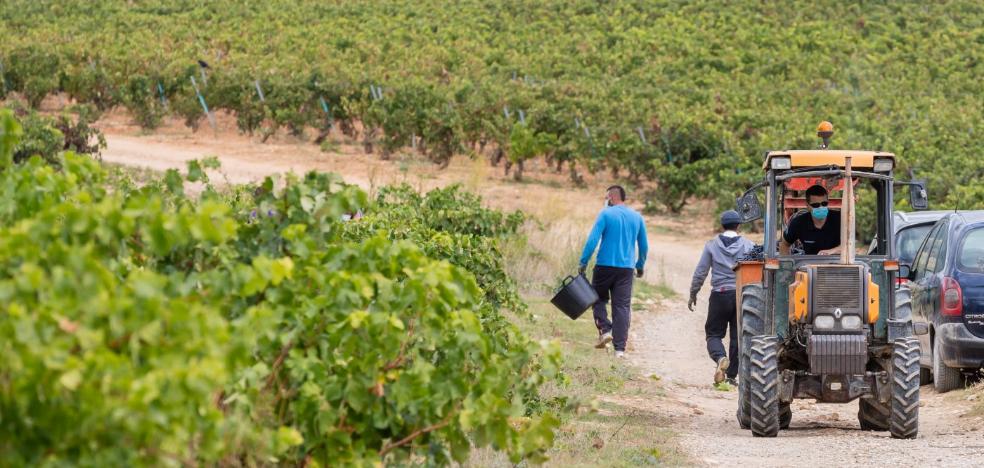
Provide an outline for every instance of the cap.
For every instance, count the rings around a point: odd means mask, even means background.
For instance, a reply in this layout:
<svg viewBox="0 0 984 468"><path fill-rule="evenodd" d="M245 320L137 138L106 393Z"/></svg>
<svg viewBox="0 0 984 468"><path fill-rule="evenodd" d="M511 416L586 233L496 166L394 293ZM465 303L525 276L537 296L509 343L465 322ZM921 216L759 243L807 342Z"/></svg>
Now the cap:
<svg viewBox="0 0 984 468"><path fill-rule="evenodd" d="M729 210L722 213L720 220L722 226L741 223L741 218L738 212L734 210Z"/></svg>

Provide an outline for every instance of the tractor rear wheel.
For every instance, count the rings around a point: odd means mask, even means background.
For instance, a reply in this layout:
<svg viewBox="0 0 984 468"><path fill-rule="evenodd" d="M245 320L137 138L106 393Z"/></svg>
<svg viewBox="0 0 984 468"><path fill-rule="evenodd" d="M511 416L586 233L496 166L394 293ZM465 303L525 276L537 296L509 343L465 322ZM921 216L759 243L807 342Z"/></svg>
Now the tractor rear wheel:
<svg viewBox="0 0 984 468"><path fill-rule="evenodd" d="M933 383L933 379L932 372L930 368L920 367L920 385L927 385Z"/></svg>
<svg viewBox="0 0 984 468"><path fill-rule="evenodd" d="M792 417L792 413L791 409L790 404L786 403L780 403L779 416L779 423L780 429L784 430L788 428L791 422Z"/></svg>
<svg viewBox="0 0 984 468"><path fill-rule="evenodd" d="M899 439L911 439L916 437L918 432L918 410L920 393L919 380L919 370L920 350L918 340L913 337L896 339L893 344L891 392L891 411L889 419L891 437Z"/></svg>
<svg viewBox="0 0 984 468"><path fill-rule="evenodd" d="M744 429L750 429L750 402L748 388L749 377L748 370L749 366L748 362L751 350L751 338L765 333L764 329L765 317L765 292L761 284L754 283L746 285L742 288L739 344L740 348L738 392L739 402L737 417L740 427Z"/></svg>
<svg viewBox="0 0 984 468"><path fill-rule="evenodd" d="M889 405L883 404L875 398L865 399L859 399L859 408L858 417L861 429L868 431L885 431L889 430L889 419L891 411Z"/></svg>
<svg viewBox="0 0 984 468"><path fill-rule="evenodd" d="M895 290L895 317L903 319L911 320L912 312L912 293L908 286L904 285ZM920 376L919 374L920 385L926 385L934 382L933 374L930 368L926 368L920 367ZM908 331L911 336L912 329L911 324Z"/></svg>
<svg viewBox="0 0 984 468"><path fill-rule="evenodd" d="M759 437L776 437L780 428L780 409L778 392L779 388L779 376L777 356L778 352L778 336L758 336L751 339L751 353L749 361L749 381L748 390L750 402L750 427L754 436Z"/></svg>

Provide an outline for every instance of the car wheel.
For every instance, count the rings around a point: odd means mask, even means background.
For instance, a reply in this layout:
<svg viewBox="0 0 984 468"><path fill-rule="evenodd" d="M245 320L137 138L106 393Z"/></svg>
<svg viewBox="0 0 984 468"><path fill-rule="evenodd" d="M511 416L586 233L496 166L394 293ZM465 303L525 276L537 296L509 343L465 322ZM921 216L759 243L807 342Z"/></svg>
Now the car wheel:
<svg viewBox="0 0 984 468"><path fill-rule="evenodd" d="M962 387L962 376L960 370L948 367L942 360L940 340L936 339L933 344L933 379L934 387L937 392L942 393Z"/></svg>

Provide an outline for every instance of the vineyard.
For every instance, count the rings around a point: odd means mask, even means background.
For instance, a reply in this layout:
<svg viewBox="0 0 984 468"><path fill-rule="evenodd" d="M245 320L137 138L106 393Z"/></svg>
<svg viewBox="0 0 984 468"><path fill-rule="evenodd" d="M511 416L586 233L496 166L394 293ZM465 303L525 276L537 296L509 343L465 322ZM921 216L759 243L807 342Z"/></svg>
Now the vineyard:
<svg viewBox="0 0 984 468"><path fill-rule="evenodd" d="M0 5L2 93L16 93L34 107L54 92L103 110L122 105L145 128L154 128L167 115L182 117L194 129L211 121L206 112L230 111L242 132L267 137L280 130L319 141L338 137L337 129L385 159L400 151L415 151L444 166L455 153L487 158L521 179L525 162L538 157L579 184L585 172L610 171L612 176L651 190L646 201L653 209L677 212L693 197L714 198L725 206L758 175L764 149L816 146L810 130L821 119L830 119L839 129L834 146L892 151L900 156L902 172L927 180L936 208L980 207L984 162L979 158L984 97L984 7L977 1L865 3L861 5L819 2L549 1L349 1L197 2L174 0L84 2L9 0Z"/></svg>
<svg viewBox="0 0 984 468"><path fill-rule="evenodd" d="M556 348L529 340L504 314L526 314L512 281L504 272L497 241L515 234L525 217L481 208L481 200L454 187L419 194L406 187L385 187L375 199L325 173L218 189L207 179L217 160L191 162L184 177L174 170L139 184L120 171L108 171L90 157L64 151L46 160L36 155L15 163L15 150L28 135L8 111L0 114L0 259L0 295L4 300L0 324L0 448L5 464L16 466L75 464L91 466L229 465L304 464L309 466L411 461L441 464L466 460L471 448L490 446L516 461L540 459L551 445L558 420L540 400L539 386L562 380ZM203 187L199 197L185 196L186 183ZM360 220L345 221L349 214L362 212Z"/></svg>
<svg viewBox="0 0 984 468"><path fill-rule="evenodd" d="M201 1L183 0L4 0L0 5L0 425L0 466L327 466L536 464L552 457L561 464L688 464L658 442L674 436L668 425L703 415L695 404L681 417L671 406L703 391L659 354L646 367L684 377L663 389L655 372L644 376L577 347L598 338L585 320L558 325L545 298L525 294L544 285L509 276L509 249L545 282L580 238L580 220L545 221L486 207L480 197L454 185L425 192L406 185L375 187L368 193L326 173L279 176L246 186L214 183L218 158L192 160L185 169L140 175L100 163L100 117L118 109L149 133L176 118L196 132L209 132L221 112L266 152L268 139L285 135L330 149L350 143L383 160L410 155L446 169L455 156L484 160L520 181L533 169L554 171L578 189L598 178L627 185L634 202L685 225L695 220L678 215L695 199L730 208L737 194L760 178L763 150L816 147L815 124L828 119L838 128L833 147L891 151L899 155L899 176L927 180L933 208L983 209L984 3L968 0L940 2L750 2L662 0L469 0ZM693 231L681 230L651 271L661 284L639 283L647 309L679 302L665 275L687 271ZM660 348L689 366L682 344L693 317L673 316L677 328L650 327L642 309L638 355ZM544 197L543 208L555 218L600 207L602 200L571 191ZM872 200L861 201L859 218L873 210ZM544 251L526 244L534 231ZM721 427L718 413L699 420ZM705 402L728 403L715 392Z"/></svg>

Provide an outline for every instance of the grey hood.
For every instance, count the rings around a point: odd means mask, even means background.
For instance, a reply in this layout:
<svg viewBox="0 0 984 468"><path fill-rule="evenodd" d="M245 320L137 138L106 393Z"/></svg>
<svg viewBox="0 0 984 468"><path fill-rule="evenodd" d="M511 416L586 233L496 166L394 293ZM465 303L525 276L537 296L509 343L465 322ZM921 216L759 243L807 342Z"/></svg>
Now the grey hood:
<svg viewBox="0 0 984 468"><path fill-rule="evenodd" d="M752 242L740 236L729 238L719 235L706 243L693 277L690 292L692 296L697 294L701 288L710 270L711 276L711 286L714 291L735 290L735 273L733 269L737 264L738 260L755 246Z"/></svg>

